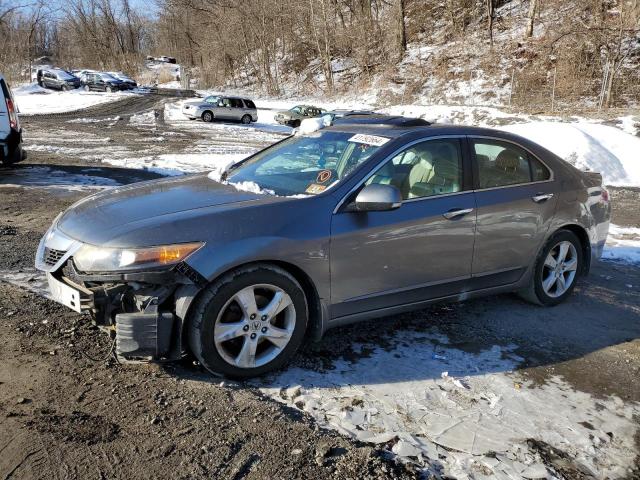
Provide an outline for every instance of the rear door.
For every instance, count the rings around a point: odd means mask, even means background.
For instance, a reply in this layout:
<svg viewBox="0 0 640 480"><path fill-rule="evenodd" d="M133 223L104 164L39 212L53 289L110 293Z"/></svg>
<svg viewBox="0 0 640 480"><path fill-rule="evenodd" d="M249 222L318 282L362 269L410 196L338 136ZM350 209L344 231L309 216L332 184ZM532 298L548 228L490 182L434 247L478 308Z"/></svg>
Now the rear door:
<svg viewBox="0 0 640 480"><path fill-rule="evenodd" d="M231 104L231 99L228 97L221 97L218 102L218 105L215 110L214 115L216 119L229 120L233 120L233 114Z"/></svg>
<svg viewBox="0 0 640 480"><path fill-rule="evenodd" d="M470 164L463 154L466 146L464 138L448 137L414 142L394 154L363 183L395 185L401 192L404 199L401 207L395 210L376 212L356 212L339 209L332 218L331 263L332 318L413 303L463 292L471 277L471 271L475 224L475 198L471 183ZM350 203L359 189L345 200Z"/></svg>
<svg viewBox="0 0 640 480"><path fill-rule="evenodd" d="M556 186L552 171L538 158L521 146L503 139L480 137L471 137L470 141L472 154L474 158L474 175L477 209L477 221L472 273L474 278L474 288L484 288L512 283L519 279L538 253L554 215L557 203Z"/></svg>
<svg viewBox="0 0 640 480"><path fill-rule="evenodd" d="M231 98L230 101L231 106L231 110L230 115L231 115L231 119L236 121L240 121L244 114L246 113L245 108L243 101L239 98Z"/></svg>

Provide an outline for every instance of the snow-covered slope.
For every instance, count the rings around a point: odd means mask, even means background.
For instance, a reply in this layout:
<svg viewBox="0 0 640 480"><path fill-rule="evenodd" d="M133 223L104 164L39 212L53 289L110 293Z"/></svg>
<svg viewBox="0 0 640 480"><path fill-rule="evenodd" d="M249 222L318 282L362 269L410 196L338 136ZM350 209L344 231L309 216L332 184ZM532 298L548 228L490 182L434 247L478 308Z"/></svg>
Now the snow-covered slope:
<svg viewBox="0 0 640 480"><path fill-rule="evenodd" d="M20 113L27 114L57 113L78 110L99 104L109 102L120 99L126 95L133 95L129 92L108 93L96 92L87 92L79 89L62 92L43 88L35 84L25 84L12 89Z"/></svg>

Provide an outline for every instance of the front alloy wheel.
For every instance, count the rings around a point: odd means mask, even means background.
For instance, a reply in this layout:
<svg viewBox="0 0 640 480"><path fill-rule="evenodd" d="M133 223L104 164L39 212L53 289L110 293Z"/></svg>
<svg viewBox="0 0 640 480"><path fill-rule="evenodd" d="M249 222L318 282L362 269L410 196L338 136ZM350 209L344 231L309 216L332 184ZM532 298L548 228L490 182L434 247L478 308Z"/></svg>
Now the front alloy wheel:
<svg viewBox="0 0 640 480"><path fill-rule="evenodd" d="M193 307L193 314L189 320L189 338L192 351L204 367L214 373L237 378L246 378L262 374L280 367L291 357L302 343L307 323L307 305L304 292L296 280L284 270L272 265L260 265L242 269L227 275L204 290Z"/></svg>
<svg viewBox="0 0 640 480"><path fill-rule="evenodd" d="M235 294L220 311L214 327L214 343L219 354L229 364L241 368L253 368L265 365L281 354L288 344L294 331L296 320L295 308L289 295L276 285L259 284L246 287Z"/></svg>
<svg viewBox="0 0 640 480"><path fill-rule="evenodd" d="M214 118L213 113L209 111L205 111L202 115L202 120L205 122L212 122Z"/></svg>

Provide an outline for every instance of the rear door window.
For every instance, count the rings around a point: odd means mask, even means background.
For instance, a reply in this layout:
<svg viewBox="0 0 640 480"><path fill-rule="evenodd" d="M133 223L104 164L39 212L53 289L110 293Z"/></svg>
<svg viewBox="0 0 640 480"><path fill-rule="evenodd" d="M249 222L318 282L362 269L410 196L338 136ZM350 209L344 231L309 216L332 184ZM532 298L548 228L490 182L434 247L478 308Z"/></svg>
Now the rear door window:
<svg viewBox="0 0 640 480"><path fill-rule="evenodd" d="M231 98L230 101L231 107L234 108L243 108L244 106L242 100L237 98Z"/></svg>
<svg viewBox="0 0 640 480"><path fill-rule="evenodd" d="M536 159L531 157L525 150L513 144L496 140L474 139L473 143L478 173L478 187L482 189L530 183L536 181L543 181L550 179L550 171L540 162Z"/></svg>

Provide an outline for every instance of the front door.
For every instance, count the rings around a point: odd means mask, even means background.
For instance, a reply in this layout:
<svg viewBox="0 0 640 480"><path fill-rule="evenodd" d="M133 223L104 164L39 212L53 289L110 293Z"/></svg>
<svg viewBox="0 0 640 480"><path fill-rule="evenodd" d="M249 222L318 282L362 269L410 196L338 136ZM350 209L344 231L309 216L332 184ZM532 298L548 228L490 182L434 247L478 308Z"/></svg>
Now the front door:
<svg viewBox="0 0 640 480"><path fill-rule="evenodd" d="M532 262L541 247L555 212L557 201L556 188L552 172L539 160L523 148L510 142L485 138L470 138L475 160L477 223L473 265L474 288L483 288L508 284L517 281Z"/></svg>
<svg viewBox="0 0 640 480"><path fill-rule="evenodd" d="M332 218L331 257L332 318L338 317L442 297L464 291L471 275L475 222L475 199L473 191L463 181L463 140L456 138L443 138L423 141L410 146L386 162L366 180L365 184L379 183L393 185L402 192L403 204L396 210L376 212L357 212L339 211Z"/></svg>

